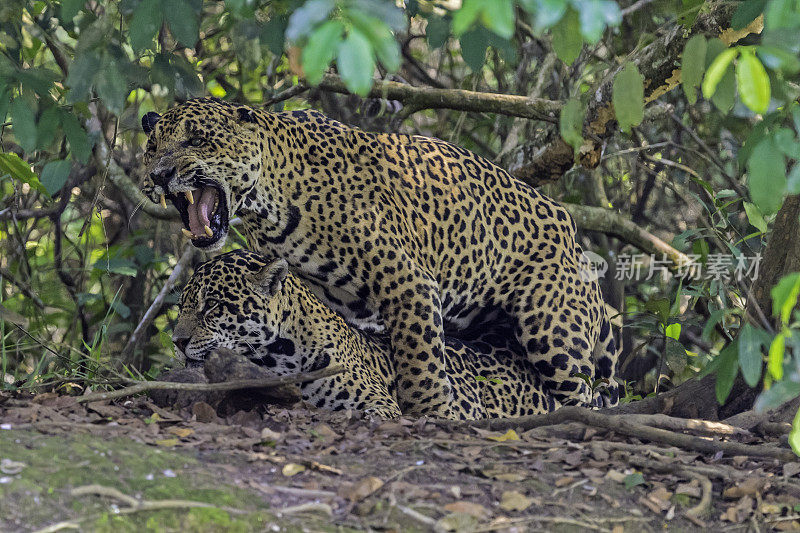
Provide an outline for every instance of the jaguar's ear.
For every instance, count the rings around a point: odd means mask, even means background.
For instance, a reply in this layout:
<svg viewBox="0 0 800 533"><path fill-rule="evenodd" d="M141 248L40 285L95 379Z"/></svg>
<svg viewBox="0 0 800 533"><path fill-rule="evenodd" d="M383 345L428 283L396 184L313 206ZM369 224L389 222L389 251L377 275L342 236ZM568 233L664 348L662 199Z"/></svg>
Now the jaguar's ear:
<svg viewBox="0 0 800 533"><path fill-rule="evenodd" d="M284 282L288 274L288 263L283 259L276 259L264 267L259 271L252 275L252 279L258 290L265 294L266 296L271 297L280 292Z"/></svg>
<svg viewBox="0 0 800 533"><path fill-rule="evenodd" d="M257 123L257 118L254 110L248 107L243 106L237 108L237 115L239 122Z"/></svg>
<svg viewBox="0 0 800 533"><path fill-rule="evenodd" d="M150 134L153 130L157 122L161 119L161 115L155 112L149 112L142 116L142 126L143 130L146 134Z"/></svg>

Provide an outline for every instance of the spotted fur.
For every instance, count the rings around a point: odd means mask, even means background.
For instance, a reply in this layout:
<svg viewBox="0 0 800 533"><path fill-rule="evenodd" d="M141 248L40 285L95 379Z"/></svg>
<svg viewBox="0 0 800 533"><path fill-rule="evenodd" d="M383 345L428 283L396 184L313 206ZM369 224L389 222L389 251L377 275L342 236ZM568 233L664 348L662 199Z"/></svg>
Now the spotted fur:
<svg viewBox="0 0 800 533"><path fill-rule="evenodd" d="M147 114L145 131L150 131L144 161L148 177L144 190L155 202L163 192L184 213L181 192L207 186L217 188L221 199L211 237L194 238L194 244L209 251L221 247L227 235L227 216L239 216L250 247L271 256L283 257L326 304L341 313L350 324L378 331L385 329L398 375L398 397L404 412L448 417L455 400L445 352L445 331L458 333L501 315L510 319L514 338L548 390L561 402L614 405L619 397L614 379L617 351L598 285L580 275L581 250L576 241L576 226L565 209L487 160L444 141L418 136L368 133L348 127L314 111L271 113L204 97L175 107L159 119ZM594 395L578 373L610 381L602 396Z"/></svg>
<svg viewBox="0 0 800 533"><path fill-rule="evenodd" d="M303 399L319 407L334 410L356 409L387 418L399 416L400 410L396 400L396 373L387 336L379 333L365 333L346 324L342 317L325 305L300 279L288 273L288 264L281 259L271 261L253 252L238 250L217 257L199 266L181 294L179 319L172 337L180 354L190 363L201 363L213 349L224 347L244 355L278 375L308 372L340 363L346 369L342 374L301 385ZM448 416L454 419L475 419L518 416L548 412L558 407L557 401L543 393L541 385L529 362L510 351L514 338L499 328L488 330L468 341L446 337L446 368L453 387L454 402Z"/></svg>

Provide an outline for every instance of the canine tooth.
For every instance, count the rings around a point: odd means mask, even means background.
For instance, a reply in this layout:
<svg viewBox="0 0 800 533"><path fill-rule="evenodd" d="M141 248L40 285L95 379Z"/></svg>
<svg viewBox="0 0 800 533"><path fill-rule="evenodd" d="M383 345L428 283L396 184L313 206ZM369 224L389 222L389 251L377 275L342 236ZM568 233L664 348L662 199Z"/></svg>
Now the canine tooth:
<svg viewBox="0 0 800 533"><path fill-rule="evenodd" d="M191 191L187 190L186 192L185 190L185 196L190 205L194 204L194 200L193 195Z"/></svg>
<svg viewBox="0 0 800 533"><path fill-rule="evenodd" d="M160 197L160 204L165 210L167 207L166 202L165 195L162 194Z"/></svg>
<svg viewBox="0 0 800 533"><path fill-rule="evenodd" d="M205 234L209 237L211 237L213 236L213 232L210 226L206 225L204 226L204 230Z"/></svg>
<svg viewBox="0 0 800 533"><path fill-rule="evenodd" d="M192 239L194 238L194 234L185 228L181 228L181 230L185 237Z"/></svg>

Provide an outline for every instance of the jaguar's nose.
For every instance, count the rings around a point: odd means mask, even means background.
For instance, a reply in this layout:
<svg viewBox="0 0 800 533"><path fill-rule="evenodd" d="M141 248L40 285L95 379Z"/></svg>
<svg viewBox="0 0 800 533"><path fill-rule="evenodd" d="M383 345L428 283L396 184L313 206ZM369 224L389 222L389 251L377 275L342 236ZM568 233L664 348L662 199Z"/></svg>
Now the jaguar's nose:
<svg viewBox="0 0 800 533"><path fill-rule="evenodd" d="M184 354L186 354L186 349L190 341L190 337L181 337L179 338L173 338L173 342L178 349Z"/></svg>
<svg viewBox="0 0 800 533"><path fill-rule="evenodd" d="M154 184L160 186L165 190L167 190L167 185L174 175L175 175L176 169L173 165L173 167L158 167L152 172L151 172L150 176Z"/></svg>

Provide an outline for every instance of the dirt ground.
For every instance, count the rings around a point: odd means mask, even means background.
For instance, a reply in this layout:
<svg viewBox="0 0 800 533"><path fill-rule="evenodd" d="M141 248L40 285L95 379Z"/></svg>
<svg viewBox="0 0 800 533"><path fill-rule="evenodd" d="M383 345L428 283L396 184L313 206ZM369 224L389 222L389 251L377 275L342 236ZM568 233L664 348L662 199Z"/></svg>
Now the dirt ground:
<svg viewBox="0 0 800 533"><path fill-rule="evenodd" d="M575 422L530 430L492 431L405 418L397 421L369 420L356 413L273 407L257 412L240 411L221 419L210 405L201 402L180 410L159 408L144 397L83 405L71 397L48 393L33 397L0 395L0 531L353 531L607 531L612 533L670 530L747 531L800 530L800 463L721 453L702 453L646 442ZM764 444L765 438L748 433L736 437L743 442ZM785 448L785 437L773 441Z"/></svg>

